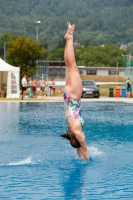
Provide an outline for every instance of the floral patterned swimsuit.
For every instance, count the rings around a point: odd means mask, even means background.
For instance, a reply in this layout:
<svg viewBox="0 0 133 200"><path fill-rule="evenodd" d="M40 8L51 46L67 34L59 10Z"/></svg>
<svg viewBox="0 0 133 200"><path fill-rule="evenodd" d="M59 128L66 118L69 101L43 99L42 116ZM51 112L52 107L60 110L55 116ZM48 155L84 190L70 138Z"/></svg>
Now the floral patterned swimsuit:
<svg viewBox="0 0 133 200"><path fill-rule="evenodd" d="M79 100L80 101L74 100L68 95L66 91L64 91L64 99L66 103L68 109L69 107L70 113L70 114L66 119L67 122L69 120L67 119L74 118L80 120L82 126L84 125L84 121L82 117L81 110L81 101Z"/></svg>

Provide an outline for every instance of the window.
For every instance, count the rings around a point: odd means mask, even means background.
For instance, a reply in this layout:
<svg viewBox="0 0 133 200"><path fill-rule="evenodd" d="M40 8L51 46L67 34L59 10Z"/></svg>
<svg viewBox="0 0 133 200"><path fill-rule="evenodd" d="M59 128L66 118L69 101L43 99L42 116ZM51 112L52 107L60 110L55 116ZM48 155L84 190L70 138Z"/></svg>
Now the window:
<svg viewBox="0 0 133 200"><path fill-rule="evenodd" d="M96 75L96 70L87 70L87 75Z"/></svg>
<svg viewBox="0 0 133 200"><path fill-rule="evenodd" d="M108 74L111 75L119 75L119 71L109 71Z"/></svg>

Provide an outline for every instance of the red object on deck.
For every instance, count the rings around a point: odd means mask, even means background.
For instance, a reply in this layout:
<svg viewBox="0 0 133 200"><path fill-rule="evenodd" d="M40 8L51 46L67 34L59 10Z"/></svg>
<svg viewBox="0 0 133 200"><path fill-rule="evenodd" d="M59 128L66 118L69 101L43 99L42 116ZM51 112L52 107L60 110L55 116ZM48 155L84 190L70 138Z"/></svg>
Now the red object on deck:
<svg viewBox="0 0 133 200"><path fill-rule="evenodd" d="M120 97L120 88L116 88L116 97Z"/></svg>

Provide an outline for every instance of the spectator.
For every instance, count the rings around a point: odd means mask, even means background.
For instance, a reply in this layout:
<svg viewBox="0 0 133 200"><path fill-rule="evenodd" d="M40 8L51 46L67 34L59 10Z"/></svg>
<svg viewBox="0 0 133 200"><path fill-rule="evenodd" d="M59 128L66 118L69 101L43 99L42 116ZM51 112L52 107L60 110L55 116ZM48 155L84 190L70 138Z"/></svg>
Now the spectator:
<svg viewBox="0 0 133 200"><path fill-rule="evenodd" d="M40 86L40 93L43 99L44 96L44 93L46 85L46 81L45 83L44 79L40 78L40 80L38 82Z"/></svg>
<svg viewBox="0 0 133 200"><path fill-rule="evenodd" d="M27 87L27 75L25 73L21 81L22 87L22 100L24 98Z"/></svg>
<svg viewBox="0 0 133 200"><path fill-rule="evenodd" d="M58 90L58 94L59 96L62 95L63 91L62 88L59 88Z"/></svg>
<svg viewBox="0 0 133 200"><path fill-rule="evenodd" d="M129 77L126 82L127 88L127 98L130 98L131 92L131 85Z"/></svg>
<svg viewBox="0 0 133 200"><path fill-rule="evenodd" d="M29 86L33 86L34 79L32 77L31 80L29 82Z"/></svg>
<svg viewBox="0 0 133 200"><path fill-rule="evenodd" d="M34 97L38 97L36 95L37 86L37 83L35 79L34 78L32 83L33 89L33 91Z"/></svg>
<svg viewBox="0 0 133 200"><path fill-rule="evenodd" d="M56 88L52 86L56 84L55 83L54 79L51 79L51 80L47 82L48 87L49 85L50 91L50 96L53 95L54 97L55 93Z"/></svg>
<svg viewBox="0 0 133 200"><path fill-rule="evenodd" d="M34 79L32 77L31 80L29 82L30 89L30 93L29 96L32 97L33 97L33 89Z"/></svg>

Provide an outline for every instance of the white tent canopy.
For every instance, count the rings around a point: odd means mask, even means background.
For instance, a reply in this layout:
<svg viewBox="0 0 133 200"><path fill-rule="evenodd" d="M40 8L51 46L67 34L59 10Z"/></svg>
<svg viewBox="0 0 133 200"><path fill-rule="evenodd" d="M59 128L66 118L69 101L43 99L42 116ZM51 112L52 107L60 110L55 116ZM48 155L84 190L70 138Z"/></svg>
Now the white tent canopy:
<svg viewBox="0 0 133 200"><path fill-rule="evenodd" d="M20 96L19 84L20 76L20 69L19 67L15 67L10 65L0 58L0 88L2 87L2 83L6 83L7 87L7 92L6 97L9 98L19 98Z"/></svg>

